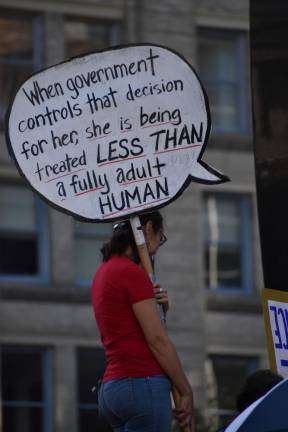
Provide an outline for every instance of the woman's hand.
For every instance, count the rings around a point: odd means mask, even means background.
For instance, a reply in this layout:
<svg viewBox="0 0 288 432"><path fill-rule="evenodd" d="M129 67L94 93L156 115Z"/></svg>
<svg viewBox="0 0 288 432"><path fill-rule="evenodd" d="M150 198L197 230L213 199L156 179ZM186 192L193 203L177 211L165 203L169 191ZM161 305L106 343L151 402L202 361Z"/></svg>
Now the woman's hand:
<svg viewBox="0 0 288 432"><path fill-rule="evenodd" d="M154 286L154 293L157 304L162 305L164 309L164 310L166 314L169 308L169 301L167 291L161 287L159 283L155 283Z"/></svg>
<svg viewBox="0 0 288 432"><path fill-rule="evenodd" d="M190 426L190 431L194 430L193 427L194 420L193 411L193 398L192 393L190 394L182 395L179 399L179 403L178 407L173 410L175 416L180 426L181 427Z"/></svg>

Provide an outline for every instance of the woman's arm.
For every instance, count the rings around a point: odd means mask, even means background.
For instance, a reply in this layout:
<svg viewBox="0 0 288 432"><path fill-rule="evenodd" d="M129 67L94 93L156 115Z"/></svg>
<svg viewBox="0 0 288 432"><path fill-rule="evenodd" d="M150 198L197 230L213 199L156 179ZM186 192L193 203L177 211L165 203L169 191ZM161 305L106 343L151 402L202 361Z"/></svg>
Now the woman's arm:
<svg viewBox="0 0 288 432"><path fill-rule="evenodd" d="M178 356L174 347L170 340L162 323L161 322L154 299L147 299L134 304L133 305L133 309L136 317L141 327L148 345L150 349L162 368L167 374L180 395L180 417L182 424L190 423L193 412L193 396L192 389L184 372Z"/></svg>

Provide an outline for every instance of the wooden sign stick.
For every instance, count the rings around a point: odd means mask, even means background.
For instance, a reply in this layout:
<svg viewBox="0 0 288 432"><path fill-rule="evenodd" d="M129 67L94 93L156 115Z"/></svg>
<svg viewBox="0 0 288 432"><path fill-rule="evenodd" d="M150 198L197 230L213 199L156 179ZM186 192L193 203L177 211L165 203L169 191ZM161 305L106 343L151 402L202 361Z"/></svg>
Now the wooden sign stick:
<svg viewBox="0 0 288 432"><path fill-rule="evenodd" d="M138 252L139 256L142 266L149 276L152 282L155 282L155 278L153 269L150 257L148 251L140 220L138 216L130 217L130 222ZM175 386L172 390L172 392L175 408L179 407L180 396ZM160 306L159 311L162 322L165 322L165 314L162 306ZM180 430L183 432L192 432L191 426L189 424Z"/></svg>

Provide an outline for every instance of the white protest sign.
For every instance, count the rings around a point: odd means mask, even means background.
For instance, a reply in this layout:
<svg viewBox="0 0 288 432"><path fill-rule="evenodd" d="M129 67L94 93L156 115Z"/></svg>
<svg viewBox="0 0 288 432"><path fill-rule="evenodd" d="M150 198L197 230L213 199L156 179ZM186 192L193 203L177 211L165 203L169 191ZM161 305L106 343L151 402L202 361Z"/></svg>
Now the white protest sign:
<svg viewBox="0 0 288 432"><path fill-rule="evenodd" d="M19 170L34 190L60 210L88 221L107 221L161 207L175 199L192 180L207 183L219 183L227 180L222 174L210 167L201 160L210 130L210 118L207 97L193 68L178 54L166 48L153 45L137 45L120 47L75 58L42 71L28 79L18 90L7 117L7 135L10 153L15 160Z"/></svg>
<svg viewBox="0 0 288 432"><path fill-rule="evenodd" d="M268 307L270 319L271 330L273 338L275 354L276 362L277 372L283 376L288 376L288 304L282 302L270 300L268 302Z"/></svg>
<svg viewBox="0 0 288 432"><path fill-rule="evenodd" d="M288 377L288 293L284 291L273 290L269 289L264 289L262 292L262 297L265 322L265 326L271 369L284 377Z"/></svg>

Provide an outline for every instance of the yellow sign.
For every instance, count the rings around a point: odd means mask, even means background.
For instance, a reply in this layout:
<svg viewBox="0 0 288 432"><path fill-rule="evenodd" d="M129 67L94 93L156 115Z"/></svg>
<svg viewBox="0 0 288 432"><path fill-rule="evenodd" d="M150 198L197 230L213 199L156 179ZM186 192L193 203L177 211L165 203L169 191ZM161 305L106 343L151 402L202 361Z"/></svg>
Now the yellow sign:
<svg viewBox="0 0 288 432"><path fill-rule="evenodd" d="M288 377L288 292L269 289L264 288L262 291L262 303L264 316L266 336L267 341L270 364L271 369L284 377Z"/></svg>

